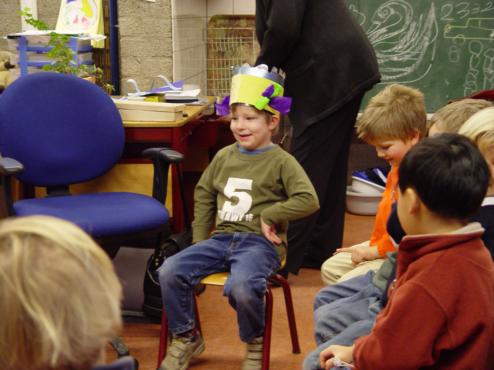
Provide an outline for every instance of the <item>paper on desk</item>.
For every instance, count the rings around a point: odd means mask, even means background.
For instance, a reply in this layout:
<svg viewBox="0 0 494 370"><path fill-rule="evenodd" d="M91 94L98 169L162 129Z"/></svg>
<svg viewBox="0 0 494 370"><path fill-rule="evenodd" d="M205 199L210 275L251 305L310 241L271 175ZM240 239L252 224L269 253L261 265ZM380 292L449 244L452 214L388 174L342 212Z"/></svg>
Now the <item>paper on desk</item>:
<svg viewBox="0 0 494 370"><path fill-rule="evenodd" d="M165 93L165 96L166 100L179 100L194 99L198 99L199 95L201 91L200 89L192 89L194 90L176 91L170 91Z"/></svg>
<svg viewBox="0 0 494 370"><path fill-rule="evenodd" d="M146 91L141 91L137 83L134 79L127 79L127 83L131 85L135 92L129 92L128 95L129 98L144 97L150 95L160 94L164 94L170 91L181 91L184 84L184 80L174 81L176 82L172 82L166 81L168 82L164 85L156 88L152 88Z"/></svg>

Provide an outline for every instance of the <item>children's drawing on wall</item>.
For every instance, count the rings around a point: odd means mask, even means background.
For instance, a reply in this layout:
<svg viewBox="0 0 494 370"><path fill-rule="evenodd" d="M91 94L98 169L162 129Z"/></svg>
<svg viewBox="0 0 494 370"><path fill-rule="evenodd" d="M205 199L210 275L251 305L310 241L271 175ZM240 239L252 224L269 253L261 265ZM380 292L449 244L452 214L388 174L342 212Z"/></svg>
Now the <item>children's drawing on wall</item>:
<svg viewBox="0 0 494 370"><path fill-rule="evenodd" d="M100 19L102 20L102 0L62 0L61 3L59 15L56 28L58 31L80 33L85 33L98 34Z"/></svg>

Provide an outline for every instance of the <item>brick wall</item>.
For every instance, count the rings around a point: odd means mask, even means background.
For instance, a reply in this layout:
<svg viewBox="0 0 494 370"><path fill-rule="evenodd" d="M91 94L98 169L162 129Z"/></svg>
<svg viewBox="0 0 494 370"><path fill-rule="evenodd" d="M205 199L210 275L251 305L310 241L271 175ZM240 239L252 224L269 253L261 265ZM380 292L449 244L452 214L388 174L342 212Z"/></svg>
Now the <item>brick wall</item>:
<svg viewBox="0 0 494 370"><path fill-rule="evenodd" d="M171 78L172 74L172 29L170 0L156 0L156 2L147 2L143 0L118 0L119 16L122 93L126 93L128 87L125 81L129 78L134 78L142 89L147 89L150 85L153 76L162 74Z"/></svg>

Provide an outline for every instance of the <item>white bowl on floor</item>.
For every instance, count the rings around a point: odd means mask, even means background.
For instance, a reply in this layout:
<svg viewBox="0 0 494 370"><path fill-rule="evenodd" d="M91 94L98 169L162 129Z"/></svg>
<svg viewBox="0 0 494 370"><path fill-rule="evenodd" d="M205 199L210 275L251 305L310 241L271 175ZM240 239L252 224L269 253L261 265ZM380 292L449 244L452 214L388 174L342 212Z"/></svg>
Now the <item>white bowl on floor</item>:
<svg viewBox="0 0 494 370"><path fill-rule="evenodd" d="M346 207L348 212L353 214L362 215L375 215L377 212L378 205L381 199L381 194L366 194L361 192L357 192L352 186L348 186L346 192Z"/></svg>
<svg viewBox="0 0 494 370"><path fill-rule="evenodd" d="M353 191L361 193L368 195L380 195L384 192L385 188L385 187L374 183L356 176L352 176L352 181L351 186L353 189Z"/></svg>

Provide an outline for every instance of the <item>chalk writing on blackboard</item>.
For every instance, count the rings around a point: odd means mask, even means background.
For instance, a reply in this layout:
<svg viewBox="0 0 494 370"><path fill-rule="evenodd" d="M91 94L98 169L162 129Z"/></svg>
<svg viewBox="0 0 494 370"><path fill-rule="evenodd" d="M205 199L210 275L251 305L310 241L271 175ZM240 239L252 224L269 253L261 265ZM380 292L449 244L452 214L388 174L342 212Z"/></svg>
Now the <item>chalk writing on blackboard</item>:
<svg viewBox="0 0 494 370"><path fill-rule="evenodd" d="M376 90L390 83L403 83L418 87L425 93L432 107L436 108L446 103L449 99L467 95L480 90L494 88L494 1L416 0L370 0L366 1L354 0L347 0L349 7L366 32L374 48L379 62L382 80Z"/></svg>
<svg viewBox="0 0 494 370"><path fill-rule="evenodd" d="M414 82L423 78L430 72L435 53L435 42L438 32L434 8L432 3L427 12L416 13L409 2L402 0L392 0L381 5L370 18L370 26L367 31L369 39L373 45L380 64L380 70L384 81L390 81L404 83Z"/></svg>

